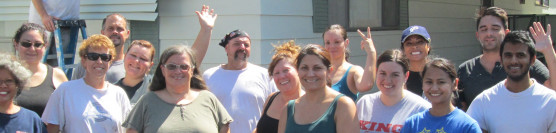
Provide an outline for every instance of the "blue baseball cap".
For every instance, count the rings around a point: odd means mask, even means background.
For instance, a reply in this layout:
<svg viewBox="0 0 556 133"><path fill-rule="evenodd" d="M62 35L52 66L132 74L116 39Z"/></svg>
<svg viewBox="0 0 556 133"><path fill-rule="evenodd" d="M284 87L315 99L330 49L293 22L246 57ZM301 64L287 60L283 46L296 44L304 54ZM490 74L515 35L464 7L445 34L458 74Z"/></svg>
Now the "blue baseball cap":
<svg viewBox="0 0 556 133"><path fill-rule="evenodd" d="M407 38L412 35L419 35L421 36L430 43L431 42L431 38L425 27L417 25L413 25L405 29L403 32L401 40L401 43L404 43Z"/></svg>

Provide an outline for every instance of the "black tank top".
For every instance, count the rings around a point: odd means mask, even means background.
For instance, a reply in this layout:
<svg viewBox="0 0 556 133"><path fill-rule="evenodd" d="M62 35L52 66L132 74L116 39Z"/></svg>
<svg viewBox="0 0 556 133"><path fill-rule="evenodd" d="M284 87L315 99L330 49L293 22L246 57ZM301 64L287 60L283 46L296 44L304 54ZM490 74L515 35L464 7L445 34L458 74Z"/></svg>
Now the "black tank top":
<svg viewBox="0 0 556 133"><path fill-rule="evenodd" d="M24 89L20 95L16 98L16 104L23 107L33 111L37 113L40 117L42 114L51 94L52 94L55 89L52 79L53 68L51 66L47 65L47 73L46 77L39 86L31 87L28 89Z"/></svg>
<svg viewBox="0 0 556 133"><path fill-rule="evenodd" d="M257 133L277 133L279 121L280 120L272 118L266 114L270 106L275 98L280 92L278 92L272 96L271 97L267 105L264 109L263 115L262 116L258 122L257 125Z"/></svg>

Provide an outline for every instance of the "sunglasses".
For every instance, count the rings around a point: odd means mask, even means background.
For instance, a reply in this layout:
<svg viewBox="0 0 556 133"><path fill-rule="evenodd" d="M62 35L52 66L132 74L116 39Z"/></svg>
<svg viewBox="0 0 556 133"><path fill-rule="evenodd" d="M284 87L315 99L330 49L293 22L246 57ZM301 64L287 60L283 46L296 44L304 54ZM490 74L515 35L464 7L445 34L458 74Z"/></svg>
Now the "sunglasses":
<svg viewBox="0 0 556 133"><path fill-rule="evenodd" d="M84 56L87 57L88 60L95 61L99 59L99 58L103 61L107 62L111 60L112 58L113 57L109 54L105 54L93 53L88 53Z"/></svg>
<svg viewBox="0 0 556 133"><path fill-rule="evenodd" d="M29 47L34 46L36 48L40 48L44 46L44 43L38 43L24 42L20 42L20 45L26 48L31 48Z"/></svg>
<svg viewBox="0 0 556 133"><path fill-rule="evenodd" d="M170 64L167 64L163 65L165 68L171 71L172 71L179 68L180 69L184 71L188 71L191 67L190 66L186 64L182 65Z"/></svg>

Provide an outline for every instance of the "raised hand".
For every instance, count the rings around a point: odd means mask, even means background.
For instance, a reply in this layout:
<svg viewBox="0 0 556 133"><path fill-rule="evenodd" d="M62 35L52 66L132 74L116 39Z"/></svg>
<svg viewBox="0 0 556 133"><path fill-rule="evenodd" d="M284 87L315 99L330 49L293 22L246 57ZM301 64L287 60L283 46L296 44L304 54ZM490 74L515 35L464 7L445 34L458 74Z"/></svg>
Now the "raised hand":
<svg viewBox="0 0 556 133"><path fill-rule="evenodd" d="M367 27L367 35L366 35L358 29L359 30L357 30L359 34L362 38L363 40L361 42L361 49L365 51L368 54L372 53L376 53L376 50L371 36L370 27Z"/></svg>
<svg viewBox="0 0 556 133"><path fill-rule="evenodd" d="M209 6L203 5L201 11L196 11L194 12L198 15L199 21L200 24L202 29L204 28L208 28L211 31L214 26L214 24L217 17L217 14L214 14L214 9L210 9Z"/></svg>
<svg viewBox="0 0 556 133"><path fill-rule="evenodd" d="M548 24L546 32L545 31L540 22L534 22L532 27L529 27L529 31L530 31L532 36L536 43L535 44L535 48L536 50L542 52L540 53L544 53L548 52L553 49L552 41L551 36L551 28L550 24Z"/></svg>

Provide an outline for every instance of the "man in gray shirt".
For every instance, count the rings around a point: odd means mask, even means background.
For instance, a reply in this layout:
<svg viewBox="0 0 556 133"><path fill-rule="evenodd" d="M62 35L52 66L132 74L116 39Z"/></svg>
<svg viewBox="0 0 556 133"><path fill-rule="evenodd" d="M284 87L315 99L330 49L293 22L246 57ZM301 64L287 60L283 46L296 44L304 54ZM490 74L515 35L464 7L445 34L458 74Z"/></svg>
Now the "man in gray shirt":
<svg viewBox="0 0 556 133"><path fill-rule="evenodd" d="M127 21L125 17L120 14L114 13L116 14L111 14L106 17L103 21L102 25L101 34L102 34L110 38L114 44L116 49L116 55L112 56L114 57L112 64L107 72L106 76L106 80L113 84L125 76L125 71L123 62L124 54L124 45L129 36L130 32L127 28ZM72 80L81 78L85 76L85 70L80 64L73 73Z"/></svg>
<svg viewBox="0 0 556 133"><path fill-rule="evenodd" d="M467 108L478 94L506 78L506 73L500 63L500 56L499 54L501 42L509 31L508 26L508 19L507 14L503 9L496 7L491 7L480 11L477 20L477 29L476 36L482 47L482 54L463 63L459 66L458 73L459 80L458 89L461 90L460 94L461 110L467 110ZM548 69L538 60L529 68L530 76L540 83L547 86L551 83L545 82L549 77Z"/></svg>

